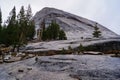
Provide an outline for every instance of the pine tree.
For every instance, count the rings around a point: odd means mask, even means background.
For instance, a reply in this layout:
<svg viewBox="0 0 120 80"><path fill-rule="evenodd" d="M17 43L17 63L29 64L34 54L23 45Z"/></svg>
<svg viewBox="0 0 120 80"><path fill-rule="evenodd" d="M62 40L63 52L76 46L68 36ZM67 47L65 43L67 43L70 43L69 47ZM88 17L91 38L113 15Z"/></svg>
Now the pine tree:
<svg viewBox="0 0 120 80"><path fill-rule="evenodd" d="M2 42L6 40L4 40L5 38L4 39L5 34L3 34L3 30L4 31L2 27L2 12L0 7L0 45L4 43ZM4 56L5 54L1 52L3 51L0 51L0 55L3 57L1 58L4 63ZM3 37L3 35L4 35L4 36ZM1 47L0 46L0 48L1 48Z"/></svg>
<svg viewBox="0 0 120 80"><path fill-rule="evenodd" d="M2 12L0 7L0 43L1 45L2 35Z"/></svg>
<svg viewBox="0 0 120 80"><path fill-rule="evenodd" d="M16 32L16 11L15 6L10 13L7 21L8 24L6 30L6 36L7 36L6 40L7 40L6 44L7 46L12 45L16 45L15 37L18 36L15 32Z"/></svg>
<svg viewBox="0 0 120 80"><path fill-rule="evenodd" d="M68 52L71 53L73 52L73 50L71 46L68 46Z"/></svg>
<svg viewBox="0 0 120 80"><path fill-rule="evenodd" d="M52 32L53 27L50 25L49 27L45 29L45 32L46 36L45 36L48 40L52 40L53 38L53 30ZM44 36L44 35L43 34L43 36Z"/></svg>
<svg viewBox="0 0 120 80"><path fill-rule="evenodd" d="M19 13L17 17L18 17L18 22L20 30L19 39L19 45L21 45L26 44L27 40L26 38L27 30L26 32L27 28L27 21L25 15L25 13L24 6L22 6Z"/></svg>
<svg viewBox="0 0 120 80"><path fill-rule="evenodd" d="M2 21L2 12L0 7L0 29L1 31Z"/></svg>
<svg viewBox="0 0 120 80"><path fill-rule="evenodd" d="M48 36L47 30L43 29L42 36L42 40L44 41L48 39L48 38L47 34Z"/></svg>
<svg viewBox="0 0 120 80"><path fill-rule="evenodd" d="M93 37L99 38L101 36L101 32L97 26L97 22L96 25L94 28Z"/></svg>
<svg viewBox="0 0 120 80"><path fill-rule="evenodd" d="M78 53L81 53L79 52L83 53L84 52L84 48L82 44L80 44L78 48Z"/></svg>
<svg viewBox="0 0 120 80"><path fill-rule="evenodd" d="M27 26L27 32L26 36L28 40L32 40L35 34L35 24L33 20L31 20L32 18L32 10L30 5L28 5L28 8L26 14Z"/></svg>
<svg viewBox="0 0 120 80"><path fill-rule="evenodd" d="M63 47L61 53L64 54L66 53L66 51Z"/></svg>
<svg viewBox="0 0 120 80"><path fill-rule="evenodd" d="M1 31L0 40L0 44L6 44L7 40L7 36L6 29L7 26L4 24Z"/></svg>
<svg viewBox="0 0 120 80"><path fill-rule="evenodd" d="M26 17L28 21L30 21L32 17L32 10L30 5L28 5L28 8L26 12Z"/></svg>
<svg viewBox="0 0 120 80"><path fill-rule="evenodd" d="M21 6L20 12L19 13L17 17L18 17L19 24L20 23L24 23L25 19L25 13L24 6Z"/></svg>
<svg viewBox="0 0 120 80"><path fill-rule="evenodd" d="M51 30L53 36L52 39L57 40L59 35L60 28L58 24L56 22L52 22L51 25L52 29Z"/></svg>
<svg viewBox="0 0 120 80"><path fill-rule="evenodd" d="M29 32L28 30L28 36L30 40L33 40L35 33L35 25L34 21L30 21L29 30L28 28Z"/></svg>
<svg viewBox="0 0 120 80"><path fill-rule="evenodd" d="M62 30L60 30L59 33L59 40L66 40L67 38L65 32Z"/></svg>

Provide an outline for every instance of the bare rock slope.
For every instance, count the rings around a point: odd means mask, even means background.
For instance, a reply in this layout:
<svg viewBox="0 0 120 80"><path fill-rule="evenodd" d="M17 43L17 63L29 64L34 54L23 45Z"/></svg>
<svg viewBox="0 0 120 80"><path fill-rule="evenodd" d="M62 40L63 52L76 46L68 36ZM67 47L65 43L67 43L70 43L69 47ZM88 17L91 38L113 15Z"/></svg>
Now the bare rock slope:
<svg viewBox="0 0 120 80"><path fill-rule="evenodd" d="M61 29L63 29L64 30L66 34L68 39L80 39L82 37L87 38L91 38L92 36L93 30L94 32L94 27L96 24L97 23L97 27L99 27L99 28L102 32L102 37L105 38L117 37L119 36L110 30L96 22L83 18L67 12L53 8L51 8L45 7L47 8L43 8L41 11L37 12L33 18L33 19L35 22L36 26L36 30L40 28L41 28L41 24L44 20L45 21L45 25L46 27L50 24L52 20L54 20L60 25Z"/></svg>

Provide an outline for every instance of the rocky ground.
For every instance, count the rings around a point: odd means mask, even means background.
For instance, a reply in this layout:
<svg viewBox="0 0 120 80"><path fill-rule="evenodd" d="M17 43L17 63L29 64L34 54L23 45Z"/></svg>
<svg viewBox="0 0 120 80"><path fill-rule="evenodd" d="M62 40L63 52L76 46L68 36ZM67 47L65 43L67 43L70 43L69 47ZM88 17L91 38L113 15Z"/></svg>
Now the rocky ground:
<svg viewBox="0 0 120 80"><path fill-rule="evenodd" d="M118 58L102 55L56 55L52 56L44 56L38 57L38 61L36 63L35 58L33 58L21 61L12 63L8 63L0 64L0 80L120 80L120 58Z"/></svg>
<svg viewBox="0 0 120 80"><path fill-rule="evenodd" d="M119 39L114 38L112 39L113 38L109 39L102 38L104 39L100 38L102 39L97 38L99 39L95 38L97 39L88 39L78 40L80 39L76 40L78 39L72 40L62 40L54 41L42 42L30 43L26 46L25 47L23 51L30 52L37 52L42 51L57 50L62 50L64 47L64 49L68 49L69 46L73 47L71 48L75 48L81 45L80 44L84 45L82 46L86 46L93 45L99 43L99 44L102 43L110 42L114 41L118 42L117 41L119 42L120 41L120 37Z"/></svg>

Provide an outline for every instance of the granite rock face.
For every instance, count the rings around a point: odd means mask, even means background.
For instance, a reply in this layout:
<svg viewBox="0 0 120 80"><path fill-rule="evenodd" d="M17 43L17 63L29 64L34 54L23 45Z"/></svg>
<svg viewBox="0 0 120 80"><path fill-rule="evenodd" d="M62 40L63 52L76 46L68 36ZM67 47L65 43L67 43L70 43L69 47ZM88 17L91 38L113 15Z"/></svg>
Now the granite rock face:
<svg viewBox="0 0 120 80"><path fill-rule="evenodd" d="M33 58L29 59L12 63L4 64L0 64L0 80L120 80L120 58L114 58L109 56L103 55L55 55L53 56L42 56L38 57L38 61L36 63L35 58Z"/></svg>
<svg viewBox="0 0 120 80"><path fill-rule="evenodd" d="M118 37L118 35L113 32L105 27L96 22L86 19L82 17L80 17L76 15L60 10L54 8L50 8L46 7L44 8L38 12L37 12L33 18L33 19L35 22L36 28L36 32L39 29L41 29L41 25L43 21L45 23L45 27L48 27L50 25L51 21L56 21L56 24L57 22L60 26L60 28L64 30L66 34L68 39L81 39L81 37L86 38L92 38L93 36L92 34L94 30L94 27L97 23L97 27L101 30L99 31L102 31L102 36L100 37L105 38Z"/></svg>

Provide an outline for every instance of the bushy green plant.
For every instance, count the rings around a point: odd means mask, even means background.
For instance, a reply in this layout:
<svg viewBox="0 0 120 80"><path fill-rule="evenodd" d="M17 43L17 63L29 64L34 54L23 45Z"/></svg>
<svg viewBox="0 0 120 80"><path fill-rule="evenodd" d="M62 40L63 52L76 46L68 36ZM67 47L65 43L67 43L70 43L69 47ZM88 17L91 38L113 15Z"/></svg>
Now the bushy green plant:
<svg viewBox="0 0 120 80"><path fill-rule="evenodd" d="M84 48L82 44L80 44L78 48L78 53L84 53L85 48Z"/></svg>
<svg viewBox="0 0 120 80"><path fill-rule="evenodd" d="M63 47L61 53L64 54L66 53L66 51Z"/></svg>

